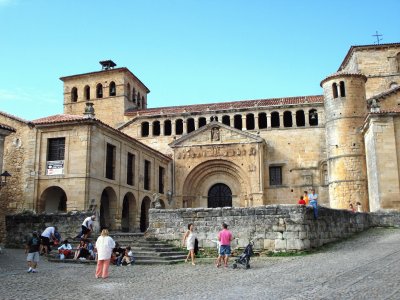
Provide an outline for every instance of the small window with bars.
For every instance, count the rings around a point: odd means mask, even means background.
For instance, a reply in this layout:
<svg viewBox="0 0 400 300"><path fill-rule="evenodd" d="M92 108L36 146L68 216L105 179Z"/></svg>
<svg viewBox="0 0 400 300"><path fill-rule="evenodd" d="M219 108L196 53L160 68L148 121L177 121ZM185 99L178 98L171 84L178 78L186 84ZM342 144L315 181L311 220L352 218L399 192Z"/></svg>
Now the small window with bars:
<svg viewBox="0 0 400 300"><path fill-rule="evenodd" d="M273 186L282 185L282 167L280 166L271 166L269 169L270 181L270 185Z"/></svg>
<svg viewBox="0 0 400 300"><path fill-rule="evenodd" d="M48 144L47 161L51 161L64 160L65 148L65 139L64 137L62 138L52 138L48 139Z"/></svg>

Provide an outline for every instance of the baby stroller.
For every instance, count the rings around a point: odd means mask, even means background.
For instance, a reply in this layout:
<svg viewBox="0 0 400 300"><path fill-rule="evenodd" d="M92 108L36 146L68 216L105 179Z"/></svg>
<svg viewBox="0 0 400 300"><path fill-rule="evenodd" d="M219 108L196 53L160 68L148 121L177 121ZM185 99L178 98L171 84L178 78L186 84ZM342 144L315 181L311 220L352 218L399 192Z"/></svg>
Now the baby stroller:
<svg viewBox="0 0 400 300"><path fill-rule="evenodd" d="M250 258L253 254L253 249L254 243L252 240L246 247L242 254L237 258L233 264L233 268L236 269L238 266L238 264L242 265L244 268L249 269L250 269L250 263L249 265L250 259Z"/></svg>

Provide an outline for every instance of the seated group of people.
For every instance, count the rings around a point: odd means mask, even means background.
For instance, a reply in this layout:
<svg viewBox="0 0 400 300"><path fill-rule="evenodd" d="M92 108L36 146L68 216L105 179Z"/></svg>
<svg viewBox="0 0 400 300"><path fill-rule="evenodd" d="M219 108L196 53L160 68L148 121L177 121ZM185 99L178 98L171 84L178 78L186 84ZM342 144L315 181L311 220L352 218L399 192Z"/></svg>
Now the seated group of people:
<svg viewBox="0 0 400 300"><path fill-rule="evenodd" d="M96 258L95 248L93 244L90 240L86 239L81 239L79 245L75 248L70 244L68 240L64 240L64 241L60 247L58 247L58 251L59 253L60 259L69 259L74 258L72 259L91 260L95 260Z"/></svg>
<svg viewBox="0 0 400 300"><path fill-rule="evenodd" d="M134 259L133 253L130 246L127 246L125 249L121 247L120 246L118 242L115 243L115 247L113 250L111 258L111 263L118 266L125 265L132 265L135 261L135 257Z"/></svg>

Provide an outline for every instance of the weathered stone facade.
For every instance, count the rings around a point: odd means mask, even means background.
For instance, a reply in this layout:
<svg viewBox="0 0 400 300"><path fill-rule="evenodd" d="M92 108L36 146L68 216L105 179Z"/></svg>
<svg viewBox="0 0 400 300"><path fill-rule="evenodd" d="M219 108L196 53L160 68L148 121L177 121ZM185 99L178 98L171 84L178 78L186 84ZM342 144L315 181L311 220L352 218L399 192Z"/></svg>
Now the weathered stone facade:
<svg viewBox="0 0 400 300"><path fill-rule="evenodd" d="M297 251L320 247L325 244L345 238L372 227L400 227L400 213L353 213L347 210L338 210L321 207L318 214L318 219L314 220L312 208L296 205L269 205L250 208L198 208L171 210L150 210L150 226L148 230L148 235L180 245L188 224L193 222L200 247L215 247L218 233L221 229L222 222L227 223L235 239L233 246L244 247L251 241L255 241L255 248L273 251Z"/></svg>
<svg viewBox="0 0 400 300"><path fill-rule="evenodd" d="M10 185L2 190L2 204L8 213L26 210L41 212L68 211L98 209L104 226L133 231L146 229L151 202L160 199L159 204L167 208L198 207L252 207L269 204L295 203L305 190L315 188L319 196L319 203L332 208L348 208L350 203L360 202L364 210L400 209L399 149L400 59L400 43L393 44L358 46L351 47L337 73L329 76L322 81L323 95L251 100L156 108L147 108L148 88L126 68L106 68L101 71L63 77L64 87L64 114L49 117L29 122L0 112L0 122L16 129L4 142L4 166L13 176ZM52 140L65 141L65 148L57 149L66 156L56 161L62 169L61 173L48 174L52 162L49 158L49 145ZM134 176L134 183L127 184L127 177ZM111 168L114 175L106 175ZM137 159L133 168L132 157Z"/></svg>

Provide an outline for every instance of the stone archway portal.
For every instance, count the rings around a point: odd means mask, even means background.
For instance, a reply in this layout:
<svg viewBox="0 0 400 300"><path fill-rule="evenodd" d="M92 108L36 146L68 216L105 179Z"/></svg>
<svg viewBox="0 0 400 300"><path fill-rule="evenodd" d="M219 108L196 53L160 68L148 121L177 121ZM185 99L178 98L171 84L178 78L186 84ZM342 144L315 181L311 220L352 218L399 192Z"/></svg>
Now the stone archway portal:
<svg viewBox="0 0 400 300"><path fill-rule="evenodd" d="M208 208L225 207L231 207L232 205L232 194L231 190L227 185L220 183L213 185L210 189L208 193Z"/></svg>

